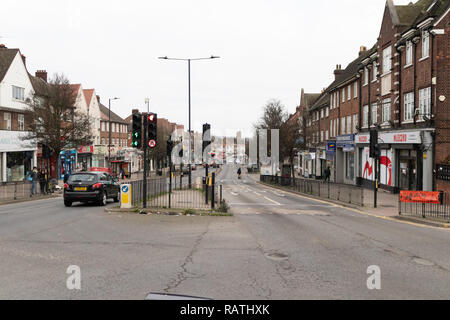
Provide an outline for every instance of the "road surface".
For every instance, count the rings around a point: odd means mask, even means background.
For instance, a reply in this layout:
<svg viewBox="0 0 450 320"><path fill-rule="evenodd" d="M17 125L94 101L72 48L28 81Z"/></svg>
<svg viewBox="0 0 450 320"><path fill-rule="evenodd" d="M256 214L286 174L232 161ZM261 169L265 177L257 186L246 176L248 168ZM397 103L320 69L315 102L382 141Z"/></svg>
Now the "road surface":
<svg viewBox="0 0 450 320"><path fill-rule="evenodd" d="M260 185L244 173L242 181L237 179L237 166L226 164L216 180L224 185L224 196L232 209L234 217L199 217L143 215L105 212L102 207L75 204L72 208L65 208L62 199L51 199L0 206L0 299L142 299L150 292L165 292L221 299L450 299L450 230L415 225L368 216L353 210L291 194ZM81 271L81 290L67 290L67 268L72 265L79 266ZM381 289L368 290L367 283L369 266L378 266L381 273Z"/></svg>

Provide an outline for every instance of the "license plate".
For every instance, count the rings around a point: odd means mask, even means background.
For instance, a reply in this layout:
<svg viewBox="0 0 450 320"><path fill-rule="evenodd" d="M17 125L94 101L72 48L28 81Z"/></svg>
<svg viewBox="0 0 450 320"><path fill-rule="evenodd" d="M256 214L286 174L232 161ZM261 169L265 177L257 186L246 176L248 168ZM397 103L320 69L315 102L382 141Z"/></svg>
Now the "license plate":
<svg viewBox="0 0 450 320"><path fill-rule="evenodd" d="M75 187L75 191L86 191L87 189L87 187Z"/></svg>

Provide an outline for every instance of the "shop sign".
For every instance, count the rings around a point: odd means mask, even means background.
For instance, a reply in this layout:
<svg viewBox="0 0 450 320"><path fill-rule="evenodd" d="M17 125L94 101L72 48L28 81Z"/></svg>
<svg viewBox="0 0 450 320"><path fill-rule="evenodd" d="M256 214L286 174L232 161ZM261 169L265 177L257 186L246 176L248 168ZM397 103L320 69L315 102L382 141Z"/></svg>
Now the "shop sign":
<svg viewBox="0 0 450 320"><path fill-rule="evenodd" d="M337 147L342 148L344 152L350 152L354 151L355 134L349 134L347 135L338 136L336 141Z"/></svg>
<svg viewBox="0 0 450 320"><path fill-rule="evenodd" d="M416 191L401 191L400 194L400 201L402 202L413 203L424 203L441 204L440 192L436 192Z"/></svg>
<svg viewBox="0 0 450 320"><path fill-rule="evenodd" d="M93 146L81 146L78 148L78 152L79 154L86 153L93 153Z"/></svg>
<svg viewBox="0 0 450 320"><path fill-rule="evenodd" d="M334 154L336 151L336 142L332 141L333 142L327 142L326 150L328 154L329 153Z"/></svg>
<svg viewBox="0 0 450 320"><path fill-rule="evenodd" d="M383 144L421 144L422 142L421 138L420 131L411 131L407 132L379 132L379 142ZM356 143L361 144L366 144L370 143L370 134L358 134L356 137Z"/></svg>
<svg viewBox="0 0 450 320"><path fill-rule="evenodd" d="M18 131L14 131L0 130L0 149L3 152L13 152L28 151L37 150L37 145L35 141L27 140L22 140L27 136L28 132Z"/></svg>

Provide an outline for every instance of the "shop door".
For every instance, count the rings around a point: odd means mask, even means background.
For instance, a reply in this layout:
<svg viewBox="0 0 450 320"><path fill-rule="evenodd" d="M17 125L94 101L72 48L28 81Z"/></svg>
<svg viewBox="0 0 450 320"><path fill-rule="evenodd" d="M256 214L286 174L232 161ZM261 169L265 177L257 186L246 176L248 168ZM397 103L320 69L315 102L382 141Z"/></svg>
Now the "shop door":
<svg viewBox="0 0 450 320"><path fill-rule="evenodd" d="M416 151L412 150L401 150L399 160L399 170L400 168L399 177L399 185L400 189L407 190L417 190L417 160Z"/></svg>

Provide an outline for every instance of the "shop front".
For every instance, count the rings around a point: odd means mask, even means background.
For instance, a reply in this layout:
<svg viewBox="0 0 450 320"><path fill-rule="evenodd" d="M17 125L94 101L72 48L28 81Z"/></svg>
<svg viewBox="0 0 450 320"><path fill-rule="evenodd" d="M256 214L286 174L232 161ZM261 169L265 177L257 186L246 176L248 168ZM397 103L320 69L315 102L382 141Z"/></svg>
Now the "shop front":
<svg viewBox="0 0 450 320"><path fill-rule="evenodd" d="M356 184L355 171L355 134L348 134L346 135L338 136L336 139L336 166L337 170L336 175L336 182L340 183L351 184Z"/></svg>
<svg viewBox="0 0 450 320"><path fill-rule="evenodd" d="M91 167L93 167L92 159L93 157L93 151L94 147L92 146L80 146L77 150L77 171L89 171Z"/></svg>
<svg viewBox="0 0 450 320"><path fill-rule="evenodd" d="M381 155L378 168L380 184L384 188L396 193L400 190L417 190L432 191L433 169L433 158L431 132L424 130L416 130L412 131L379 132L379 142L381 150ZM359 161L359 166L358 173L363 185L372 185L375 178L375 172L374 161L369 155L369 150L370 134L357 134L356 141L358 147Z"/></svg>
<svg viewBox="0 0 450 320"><path fill-rule="evenodd" d="M334 141L327 141L326 146L326 167L331 169L330 170L330 181L334 182L335 180L336 182L335 162L336 146L336 141L332 140Z"/></svg>
<svg viewBox="0 0 450 320"><path fill-rule="evenodd" d="M2 182L16 182L25 181L27 177L32 170L34 166L37 166L37 144L31 141L23 139L27 133L18 131L8 131L0 130L0 159L1 171L0 173Z"/></svg>

